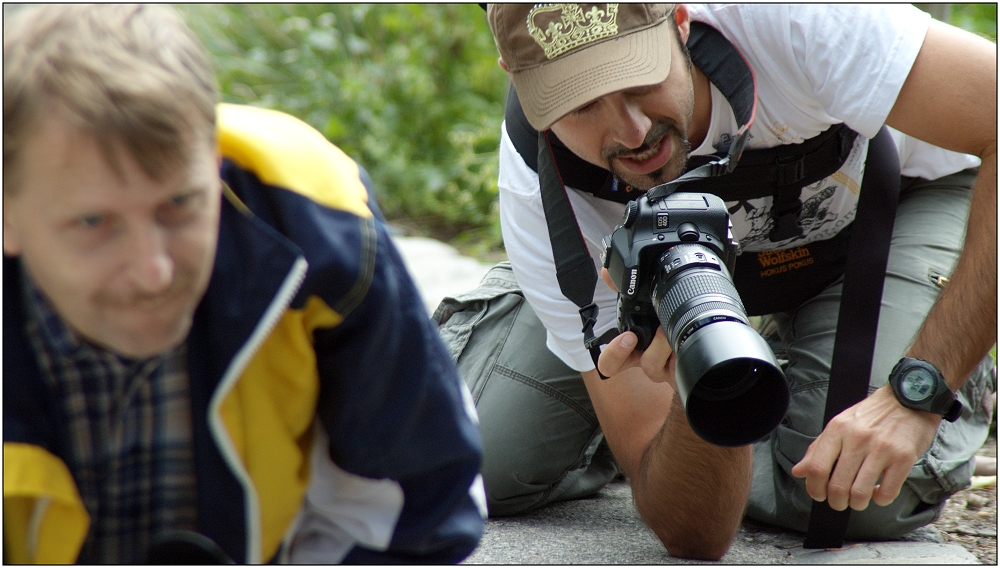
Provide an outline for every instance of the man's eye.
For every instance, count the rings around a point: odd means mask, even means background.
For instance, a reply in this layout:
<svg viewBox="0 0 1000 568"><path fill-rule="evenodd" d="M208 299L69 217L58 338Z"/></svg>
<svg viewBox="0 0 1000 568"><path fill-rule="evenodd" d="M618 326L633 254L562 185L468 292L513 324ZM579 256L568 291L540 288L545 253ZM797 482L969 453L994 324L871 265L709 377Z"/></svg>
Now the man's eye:
<svg viewBox="0 0 1000 568"><path fill-rule="evenodd" d="M77 224L82 227L87 228L95 228L100 226L105 220L105 216L97 214L87 215L81 217L77 219Z"/></svg>
<svg viewBox="0 0 1000 568"><path fill-rule="evenodd" d="M197 217L201 209L204 202L200 193L195 191L171 196L158 211L158 217L161 222L170 225L175 225L187 222Z"/></svg>
<svg viewBox="0 0 1000 568"><path fill-rule="evenodd" d="M574 114L583 114L591 111L596 109L598 101L595 100L573 111Z"/></svg>

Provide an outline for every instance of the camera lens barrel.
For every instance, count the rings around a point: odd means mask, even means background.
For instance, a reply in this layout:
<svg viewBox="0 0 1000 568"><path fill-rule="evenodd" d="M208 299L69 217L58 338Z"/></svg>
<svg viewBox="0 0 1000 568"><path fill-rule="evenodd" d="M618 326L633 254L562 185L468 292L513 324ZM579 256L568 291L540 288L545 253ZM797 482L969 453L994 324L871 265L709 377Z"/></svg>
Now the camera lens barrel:
<svg viewBox="0 0 1000 568"><path fill-rule="evenodd" d="M770 433L783 418L788 406L789 396L783 373L766 343L752 327L727 269L712 250L700 244L677 244L662 254L659 261L661 268L652 292L652 300L661 324L677 357L676 385L692 429L705 440L720 446L739 446L751 443Z"/></svg>
<svg viewBox="0 0 1000 568"><path fill-rule="evenodd" d="M724 315L749 325L745 310L727 270L716 254L707 247L696 244L685 244L672 247L660 257L661 272L653 290L652 299L662 326L671 345L674 349L692 334L696 325L706 317Z"/></svg>

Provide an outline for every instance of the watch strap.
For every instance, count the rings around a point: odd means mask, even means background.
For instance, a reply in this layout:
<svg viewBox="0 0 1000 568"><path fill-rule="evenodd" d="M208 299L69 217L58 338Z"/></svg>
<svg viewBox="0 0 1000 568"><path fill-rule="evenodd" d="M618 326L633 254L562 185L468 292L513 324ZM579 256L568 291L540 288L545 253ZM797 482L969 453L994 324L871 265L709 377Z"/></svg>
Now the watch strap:
<svg viewBox="0 0 1000 568"><path fill-rule="evenodd" d="M961 414L963 407L962 403L956 399L951 406L944 416L944 419L950 422L954 422L958 419Z"/></svg>

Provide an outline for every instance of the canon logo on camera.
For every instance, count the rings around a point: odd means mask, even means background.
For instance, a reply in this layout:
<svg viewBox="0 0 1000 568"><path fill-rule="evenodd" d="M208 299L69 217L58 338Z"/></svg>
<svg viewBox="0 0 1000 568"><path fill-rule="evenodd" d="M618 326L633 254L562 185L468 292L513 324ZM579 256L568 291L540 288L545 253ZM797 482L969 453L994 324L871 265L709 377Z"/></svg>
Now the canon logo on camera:
<svg viewBox="0 0 1000 568"><path fill-rule="evenodd" d="M638 269L632 269L631 272L629 284L627 291L626 290L627 295L632 296L636 293L636 288Z"/></svg>

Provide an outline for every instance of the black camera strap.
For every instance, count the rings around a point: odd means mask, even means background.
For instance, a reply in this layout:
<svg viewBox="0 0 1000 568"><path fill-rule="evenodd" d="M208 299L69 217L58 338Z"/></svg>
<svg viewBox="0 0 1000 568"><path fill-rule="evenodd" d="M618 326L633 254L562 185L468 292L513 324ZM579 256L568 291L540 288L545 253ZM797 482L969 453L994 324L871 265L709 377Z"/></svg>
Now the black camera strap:
<svg viewBox="0 0 1000 568"><path fill-rule="evenodd" d="M578 306L583 326L584 342L602 379L608 378L601 373L597 365L600 352L600 345L605 344L614 337L614 328L600 338L595 338L594 330L599 310L593 299L598 277L595 267L576 219L547 137L548 131L538 132L538 146L537 169L544 212L549 232L558 282L562 293Z"/></svg>
<svg viewBox="0 0 1000 568"><path fill-rule="evenodd" d="M741 158L756 106L756 80L746 60L719 32L702 23L692 22L688 45L693 62L725 96L741 126L730 145L714 155L691 158L687 173L646 193L651 202L679 190L711 192L729 200L759 197L773 194L778 236L797 233L796 219L802 206L798 196L802 187L835 173L849 154L858 133L840 124L801 144L748 152L745 167ZM886 128L870 141L856 218L851 228L824 422L867 396L888 253L900 184L898 156ZM512 86L505 115L508 134L525 163L539 174L540 190L561 292L580 308L584 340L596 367L601 347L617 335L614 327L600 337L593 336L599 310L593 300L598 275L568 198L567 186L589 192L598 197L624 203L639 197L642 193L618 181L610 172L577 158L551 131L536 133L527 122ZM808 548L836 548L843 545L850 510L835 512L824 502L814 502L804 546Z"/></svg>

